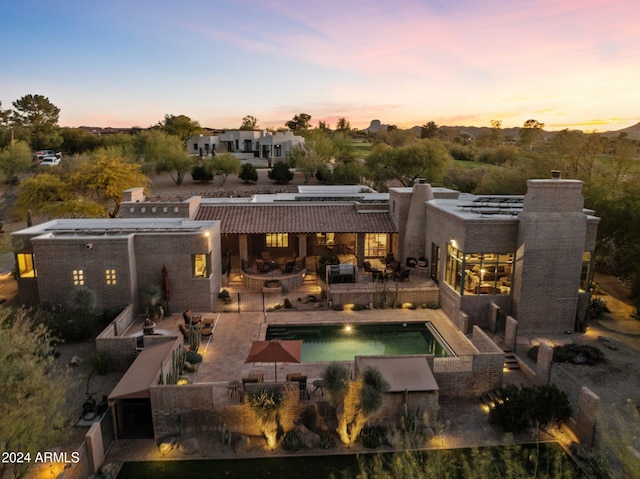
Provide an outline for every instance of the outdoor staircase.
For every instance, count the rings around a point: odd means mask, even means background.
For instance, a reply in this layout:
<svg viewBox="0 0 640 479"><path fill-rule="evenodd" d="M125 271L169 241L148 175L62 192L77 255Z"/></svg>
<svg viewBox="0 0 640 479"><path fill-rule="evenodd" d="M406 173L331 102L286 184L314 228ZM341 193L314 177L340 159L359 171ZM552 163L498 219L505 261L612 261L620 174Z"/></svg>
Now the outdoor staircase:
<svg viewBox="0 0 640 479"><path fill-rule="evenodd" d="M503 348L505 354L504 363L504 370L519 370L520 368L519 364L515 355L512 350Z"/></svg>

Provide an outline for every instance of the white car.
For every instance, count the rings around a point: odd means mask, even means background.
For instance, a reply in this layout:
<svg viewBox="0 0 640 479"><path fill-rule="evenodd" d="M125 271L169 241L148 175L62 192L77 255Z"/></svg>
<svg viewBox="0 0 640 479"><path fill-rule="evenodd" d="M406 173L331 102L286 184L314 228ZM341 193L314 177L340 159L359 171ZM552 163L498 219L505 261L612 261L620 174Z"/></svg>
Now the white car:
<svg viewBox="0 0 640 479"><path fill-rule="evenodd" d="M54 166L59 165L61 160L58 157L54 156L48 156L43 158L43 159L40 163L41 166Z"/></svg>

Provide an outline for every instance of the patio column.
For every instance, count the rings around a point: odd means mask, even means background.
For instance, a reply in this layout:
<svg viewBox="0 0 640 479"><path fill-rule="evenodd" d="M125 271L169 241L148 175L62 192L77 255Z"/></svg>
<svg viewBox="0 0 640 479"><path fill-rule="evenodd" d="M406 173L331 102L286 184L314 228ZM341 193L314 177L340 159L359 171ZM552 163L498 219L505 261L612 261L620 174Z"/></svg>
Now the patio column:
<svg viewBox="0 0 640 479"><path fill-rule="evenodd" d="M299 234L298 237L298 244L299 248L298 255L301 258L306 258L307 254L307 234Z"/></svg>
<svg viewBox="0 0 640 479"><path fill-rule="evenodd" d="M240 259L243 260L247 261L249 260L248 249L248 238L246 234L240 234L239 237L239 249Z"/></svg>
<svg viewBox="0 0 640 479"><path fill-rule="evenodd" d="M356 243L357 263L358 268L362 268L364 263L365 249L365 233L357 233Z"/></svg>

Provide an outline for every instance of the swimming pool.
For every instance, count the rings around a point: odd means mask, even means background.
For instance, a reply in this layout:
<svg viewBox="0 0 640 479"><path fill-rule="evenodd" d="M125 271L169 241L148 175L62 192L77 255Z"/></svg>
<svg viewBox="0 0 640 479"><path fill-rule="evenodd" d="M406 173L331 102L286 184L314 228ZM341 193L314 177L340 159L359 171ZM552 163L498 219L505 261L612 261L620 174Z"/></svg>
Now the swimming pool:
<svg viewBox="0 0 640 479"><path fill-rule="evenodd" d="M310 325L272 325L267 328L266 339L290 339L303 340L302 351L302 362L339 361L351 361L356 356L430 354L437 356L448 356L454 354L430 322L426 322L414 323L368 324Z"/></svg>

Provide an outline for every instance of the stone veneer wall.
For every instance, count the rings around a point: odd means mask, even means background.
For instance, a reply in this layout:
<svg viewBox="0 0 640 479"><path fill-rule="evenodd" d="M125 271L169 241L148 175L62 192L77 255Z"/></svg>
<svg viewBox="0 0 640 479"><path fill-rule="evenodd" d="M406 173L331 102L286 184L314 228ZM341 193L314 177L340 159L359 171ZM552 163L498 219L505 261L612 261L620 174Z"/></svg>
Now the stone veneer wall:
<svg viewBox="0 0 640 479"><path fill-rule="evenodd" d="M156 438L179 432L181 422L186 433L201 433L221 430L223 426L228 430L242 434L256 436L263 435L246 395L242 404L215 404L214 388L226 388L225 384L202 383L193 385L175 386L158 385L150 387L150 395L153 418L154 432ZM299 400L297 383L290 386L290 392L285 394L285 401L279 413L279 421L284 432L292 430L310 405L317 404L318 411L317 418L318 428L332 429L337 426L334 413L327 403L314 403Z"/></svg>
<svg viewBox="0 0 640 479"><path fill-rule="evenodd" d="M478 354L467 356L434 358L433 372L440 389L440 398L459 398L480 396L484 392L501 387L503 376L504 352L478 327L474 326L471 341L478 350Z"/></svg>

